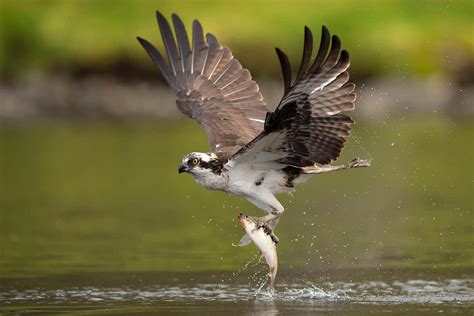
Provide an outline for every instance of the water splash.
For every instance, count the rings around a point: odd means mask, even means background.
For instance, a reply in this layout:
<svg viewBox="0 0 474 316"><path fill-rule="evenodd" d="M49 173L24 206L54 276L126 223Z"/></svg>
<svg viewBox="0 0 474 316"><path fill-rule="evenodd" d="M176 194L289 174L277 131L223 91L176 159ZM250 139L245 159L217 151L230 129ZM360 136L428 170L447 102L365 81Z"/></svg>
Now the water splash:
<svg viewBox="0 0 474 316"><path fill-rule="evenodd" d="M4 305L37 304L43 303L52 304L76 303L81 304L100 303L112 303L120 301L126 301L130 303L181 302L226 302L233 302L254 300L282 302L289 301L312 302L324 302L343 301L355 303L388 304L413 303L427 304L454 303L468 303L474 305L474 279L449 279L444 281L421 280L395 281L389 283L376 281L356 282L325 282L318 285L308 284L280 285L275 293L269 293L260 285L257 289L244 285L231 285L208 283L195 284L191 286L181 285L164 287L160 286L143 288L124 287L120 288L76 287L66 289L43 289L39 288L23 290L9 290L0 292L0 300Z"/></svg>

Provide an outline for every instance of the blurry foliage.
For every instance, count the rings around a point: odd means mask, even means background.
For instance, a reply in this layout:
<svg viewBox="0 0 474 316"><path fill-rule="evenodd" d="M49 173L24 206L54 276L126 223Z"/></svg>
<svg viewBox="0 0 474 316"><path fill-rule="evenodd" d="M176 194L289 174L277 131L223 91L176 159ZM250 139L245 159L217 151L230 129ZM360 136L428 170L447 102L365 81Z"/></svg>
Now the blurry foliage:
<svg viewBox="0 0 474 316"><path fill-rule="evenodd" d="M189 28L193 18L200 19L205 31L214 33L223 44L230 47L237 58L257 76L279 76L279 67L273 48L278 46L288 53L294 63L300 60L303 37L303 26L307 25L314 31L315 43L319 42L321 24L327 25L330 31L342 39L343 47L351 53L353 64L352 73L361 76L385 73L426 74L441 72L458 57L473 59L474 53L473 37L474 15L474 1L354 1L204 1L180 1L70 0L66 1L0 0L0 68L2 76L9 76L35 70L49 71L58 70L70 71L77 68L97 70L106 70L117 65L127 65L139 70L151 69L149 59L134 37L139 35L161 45L154 15L154 10L159 10L169 17L172 12L178 13Z"/></svg>

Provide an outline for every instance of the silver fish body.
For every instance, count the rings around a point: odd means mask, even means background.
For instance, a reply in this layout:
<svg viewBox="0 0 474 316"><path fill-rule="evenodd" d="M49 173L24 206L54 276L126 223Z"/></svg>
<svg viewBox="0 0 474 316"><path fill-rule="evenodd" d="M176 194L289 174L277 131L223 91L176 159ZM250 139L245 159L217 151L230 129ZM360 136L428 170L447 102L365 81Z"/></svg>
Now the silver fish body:
<svg viewBox="0 0 474 316"><path fill-rule="evenodd" d="M278 262L276 248L276 244L278 241L276 237L268 227L259 223L258 219L244 215L242 212L238 216L240 224L250 238L259 249L264 257L269 268L269 272L270 282L268 290L273 292L278 266Z"/></svg>

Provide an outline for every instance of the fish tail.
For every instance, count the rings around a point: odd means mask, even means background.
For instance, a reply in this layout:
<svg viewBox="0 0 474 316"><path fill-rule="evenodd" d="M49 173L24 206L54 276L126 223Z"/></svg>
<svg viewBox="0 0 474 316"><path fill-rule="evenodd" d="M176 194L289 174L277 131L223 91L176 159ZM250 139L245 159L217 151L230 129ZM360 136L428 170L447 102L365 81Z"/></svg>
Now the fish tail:
<svg viewBox="0 0 474 316"><path fill-rule="evenodd" d="M268 292L273 293L274 291L275 282L277 273L277 265L273 265L275 266L271 266L269 270L270 283L267 290Z"/></svg>

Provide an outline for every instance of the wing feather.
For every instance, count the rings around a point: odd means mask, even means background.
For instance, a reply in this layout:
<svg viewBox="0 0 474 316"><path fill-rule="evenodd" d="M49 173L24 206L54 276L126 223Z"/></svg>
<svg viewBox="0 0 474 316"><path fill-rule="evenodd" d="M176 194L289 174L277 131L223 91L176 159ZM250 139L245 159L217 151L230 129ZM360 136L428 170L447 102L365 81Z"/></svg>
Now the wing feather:
<svg viewBox="0 0 474 316"><path fill-rule="evenodd" d="M171 31L170 25L161 13L157 11L156 14L157 19L162 38L165 48L167 52L170 66L173 74L176 75L178 67L179 61L176 44Z"/></svg>
<svg viewBox="0 0 474 316"><path fill-rule="evenodd" d="M205 37L200 22L194 19L192 26L192 40L190 44L184 23L176 14L172 14L172 20L175 31L176 41L172 33L170 25L166 19L161 13L157 12L157 21L168 58L168 64L155 47L146 40L138 38L141 43L176 94L177 107L186 115L197 120L206 132L211 150L225 160L229 158L242 147L256 137L263 129L263 123L267 110L258 86L252 79L249 71L243 68L228 48L220 45L216 37L208 32Z"/></svg>
<svg viewBox="0 0 474 316"><path fill-rule="evenodd" d="M206 39L209 46L215 47L219 47L220 46L216 37L211 33L207 33L206 35Z"/></svg>
<svg viewBox="0 0 474 316"><path fill-rule="evenodd" d="M346 54L346 56L341 55L339 58L339 55L341 51L341 42L339 38L335 35L333 35L332 38L332 42L330 51L328 56L322 67L322 70L328 70L335 66L337 62L341 62L344 58L344 60L348 59L348 54Z"/></svg>
<svg viewBox="0 0 474 316"><path fill-rule="evenodd" d="M324 25L322 28L322 32L320 44L317 55L313 63L313 64L309 70L309 72L313 72L320 68L324 61L328 53L328 51L330 43L330 34L328 30Z"/></svg>
<svg viewBox="0 0 474 316"><path fill-rule="evenodd" d="M159 69L163 75L163 76L168 83L172 88L176 90L177 88L175 80L168 66L161 55L158 51L151 43L144 39L139 37L137 37L137 39L147 52L155 64Z"/></svg>
<svg viewBox="0 0 474 316"><path fill-rule="evenodd" d="M221 89L223 89L228 86L233 82L234 82L239 78L242 67L238 61L234 59L229 63L229 67L226 70L215 82L216 85Z"/></svg>
<svg viewBox="0 0 474 316"><path fill-rule="evenodd" d="M208 78L212 81L216 81L216 78L220 76L220 75L224 70L227 66L228 64L233 58L231 51L226 47L223 47L222 50L222 56L221 56L219 61L216 65L212 70Z"/></svg>
<svg viewBox="0 0 474 316"><path fill-rule="evenodd" d="M304 29L305 30L303 54L301 64L297 75L295 81L299 81L304 75L307 71L311 57L312 53L313 45L313 38L312 34L310 30L306 25Z"/></svg>
<svg viewBox="0 0 474 316"><path fill-rule="evenodd" d="M341 42L337 36L331 37L327 28L323 26L320 45L318 52L311 66L309 67L312 49L312 35L309 29L305 27L305 36L303 54L301 64L295 80L291 82L291 67L286 56L281 50L277 49L277 53L283 72L285 94L274 112L267 115L264 130L255 140L241 149L231 160L235 163L241 161L249 161L249 157L258 156L258 151L267 150L281 157L273 161L280 164L283 168L287 166L302 168L312 166L316 163L327 164L338 158L346 140L350 134L352 119L342 112L353 110L356 97L354 91L355 85L347 82L349 78L347 71L350 65L349 55L346 50L341 50Z"/></svg>
<svg viewBox="0 0 474 316"><path fill-rule="evenodd" d="M173 23L176 34L177 41L179 49L179 53L181 65L181 72L184 73L188 68L187 62L188 58L191 53L190 45L188 37L186 32L185 27L181 19L177 15L173 13L172 16Z"/></svg>
<svg viewBox="0 0 474 316"><path fill-rule="evenodd" d="M279 59L282 71L284 83L284 92L285 94L289 91L291 83L291 67L287 56L283 51L278 48L275 48L277 54Z"/></svg>
<svg viewBox="0 0 474 316"><path fill-rule="evenodd" d="M253 85L249 87L249 84L247 83L243 83L241 89L240 87L236 87L234 91L230 92L231 93L224 95L230 100L234 100L240 98L241 98L244 96L249 95L250 92L253 96L253 94L258 92L257 87L256 89Z"/></svg>
<svg viewBox="0 0 474 316"><path fill-rule="evenodd" d="M197 73L202 74L205 64L207 57L208 50L205 43L204 38L202 27L198 20L193 20L193 38L192 43L193 41L192 56L192 62L191 73Z"/></svg>
<svg viewBox="0 0 474 316"><path fill-rule="evenodd" d="M230 81L221 88L225 96L226 95L227 97L227 93L229 89L229 95L235 93L240 91L240 90L248 88L251 89L254 85L251 84L251 78L247 71L246 73L245 71L241 72Z"/></svg>

